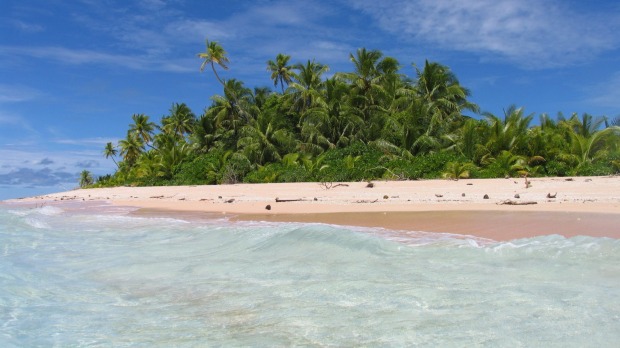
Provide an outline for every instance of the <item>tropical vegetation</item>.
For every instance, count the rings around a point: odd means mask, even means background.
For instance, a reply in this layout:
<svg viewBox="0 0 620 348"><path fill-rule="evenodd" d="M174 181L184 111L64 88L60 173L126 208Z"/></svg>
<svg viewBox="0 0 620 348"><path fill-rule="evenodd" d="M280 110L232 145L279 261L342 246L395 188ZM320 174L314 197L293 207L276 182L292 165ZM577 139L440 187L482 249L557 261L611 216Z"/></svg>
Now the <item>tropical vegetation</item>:
<svg viewBox="0 0 620 348"><path fill-rule="evenodd" d="M398 61L377 50L360 49L350 54L351 70L347 72L334 72L328 78L329 66L313 60L291 65L289 55L281 54L266 63L266 76L272 80L275 90L265 87L251 89L235 78L223 80L215 67L228 68L229 58L219 42L207 41L206 51L197 55L203 60L200 71L209 66L222 87L222 94L211 96L211 104L198 116L185 103L173 103L167 115L155 124L148 115L134 114L124 139L115 144L107 143L102 155L113 160L118 169L114 174L99 178L94 186L209 184L319 181L324 182L393 179L398 180L445 177L449 179L531 176L604 175L619 173L620 168L620 119L573 114L569 117L526 114L523 108L509 106L501 116L480 111L480 107L469 100L470 94L448 67L436 62L425 61L423 66L402 67ZM84 172L80 184L89 185L93 182Z"/></svg>

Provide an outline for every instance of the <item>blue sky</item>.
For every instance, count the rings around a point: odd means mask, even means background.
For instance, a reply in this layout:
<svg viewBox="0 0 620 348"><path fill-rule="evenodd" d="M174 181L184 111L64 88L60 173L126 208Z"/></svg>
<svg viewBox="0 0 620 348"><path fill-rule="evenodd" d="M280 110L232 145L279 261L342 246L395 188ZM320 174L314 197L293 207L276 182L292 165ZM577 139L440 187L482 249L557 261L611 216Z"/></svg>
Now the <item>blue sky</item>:
<svg viewBox="0 0 620 348"><path fill-rule="evenodd" d="M400 61L403 73L413 77L415 72L412 64L423 65L425 58L449 66L483 110L499 115L511 104L524 107L527 113L570 114L574 112L613 117L620 115L620 14L620 5L616 1L536 0L383 0L228 1L156 0L3 0L0 4L0 199L76 188L79 174L84 168L97 175L114 172L114 163L101 155L105 143L123 138L134 113L145 113L158 122L175 102L184 102L198 115L211 104L210 96L221 93L221 88L210 71L199 73L200 60L195 55L203 51L205 38L219 42L229 53L231 70L221 73L222 77L241 79L248 87L273 86L265 62L280 53L290 54L294 63L314 59L330 66L330 73L353 70L348 55L359 48L378 49Z"/></svg>

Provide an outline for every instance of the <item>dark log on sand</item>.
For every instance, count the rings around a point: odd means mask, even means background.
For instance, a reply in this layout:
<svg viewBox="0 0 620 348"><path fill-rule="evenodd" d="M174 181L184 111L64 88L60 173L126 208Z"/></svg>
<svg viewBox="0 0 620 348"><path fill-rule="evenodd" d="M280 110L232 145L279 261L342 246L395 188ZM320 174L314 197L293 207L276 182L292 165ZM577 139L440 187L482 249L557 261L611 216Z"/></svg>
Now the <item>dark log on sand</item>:
<svg viewBox="0 0 620 348"><path fill-rule="evenodd" d="M305 200L301 198L295 199L284 199L276 198L275 201L279 203L284 202L292 202L303 201Z"/></svg>
<svg viewBox="0 0 620 348"><path fill-rule="evenodd" d="M510 200L506 200L498 203L500 205L533 205L538 203L535 201L525 201L521 202Z"/></svg>

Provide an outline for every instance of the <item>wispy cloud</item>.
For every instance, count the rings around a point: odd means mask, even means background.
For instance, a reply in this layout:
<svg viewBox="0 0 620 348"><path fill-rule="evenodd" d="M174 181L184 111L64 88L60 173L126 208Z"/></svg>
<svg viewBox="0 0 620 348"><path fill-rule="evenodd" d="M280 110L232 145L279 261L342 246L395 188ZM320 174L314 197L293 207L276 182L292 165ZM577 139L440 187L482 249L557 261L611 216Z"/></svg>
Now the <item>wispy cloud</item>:
<svg viewBox="0 0 620 348"><path fill-rule="evenodd" d="M118 66L134 70L157 71L180 72L195 72L194 66L188 64L188 59L179 59L175 61L174 59L155 58L143 55L136 56L116 54L82 49L73 49L62 47L53 46L31 47L0 46L0 55L11 56L17 55L56 61L60 63L72 65L99 64Z"/></svg>
<svg viewBox="0 0 620 348"><path fill-rule="evenodd" d="M0 103L7 103L22 102L34 99L42 95L41 92L32 88L23 86L15 85L0 84Z"/></svg>
<svg viewBox="0 0 620 348"><path fill-rule="evenodd" d="M10 21L10 25L11 24L18 29L23 32L32 33L36 33L41 32L45 30L44 26L34 23L30 23L20 20L14 19Z"/></svg>
<svg viewBox="0 0 620 348"><path fill-rule="evenodd" d="M120 139L105 138L101 138L97 137L95 138L91 138L71 139L67 138L59 139L54 140L53 142L59 144L69 145L90 146L101 147L102 150L106 143L111 142L114 144Z"/></svg>
<svg viewBox="0 0 620 348"><path fill-rule="evenodd" d="M2 127L4 131L11 131L10 128L13 127L17 128L21 130L24 130L31 134L36 134L37 132L23 117L17 116L7 111L0 109L0 125L4 126ZM1 141L0 145L4 145ZM23 136L25 134L19 134Z"/></svg>
<svg viewBox="0 0 620 348"><path fill-rule="evenodd" d="M329 64L336 61L346 62L348 54L354 49L337 38L347 34L346 25L333 27L322 25L327 20L332 20L339 15L329 9L335 4L327 5L313 1L301 2L271 1L267 6L264 2L235 4L237 10L218 18L198 19L174 10L163 2L155 0L146 0L139 3L142 12L103 8L99 3L82 2L88 10L72 13L74 24L99 38L100 44L94 47L88 42L76 41L76 48L59 45L31 46L0 46L0 55L10 59L21 57L40 59L68 65L98 65L117 66L132 70L195 73L199 64L195 55L204 49L204 39L220 41L228 51L235 67L243 74L243 70L253 69L251 73L265 69L266 61L279 53L291 54L295 62L313 58Z"/></svg>
<svg viewBox="0 0 620 348"><path fill-rule="evenodd" d="M586 97L586 102L597 107L613 109L616 114L608 115L606 116L620 116L620 70L611 75L608 80L590 87L587 90L588 97Z"/></svg>
<svg viewBox="0 0 620 348"><path fill-rule="evenodd" d="M400 0L385 2L365 1L350 1L351 6L367 13L382 29L397 35L404 40L424 41L449 50L457 50L476 53L484 56L501 57L530 68L561 66L576 63L610 49L617 48L620 41L616 34L620 26L620 15L616 13L579 13L565 6L563 2L552 0L480 0L476 1L420 0L416 1Z"/></svg>

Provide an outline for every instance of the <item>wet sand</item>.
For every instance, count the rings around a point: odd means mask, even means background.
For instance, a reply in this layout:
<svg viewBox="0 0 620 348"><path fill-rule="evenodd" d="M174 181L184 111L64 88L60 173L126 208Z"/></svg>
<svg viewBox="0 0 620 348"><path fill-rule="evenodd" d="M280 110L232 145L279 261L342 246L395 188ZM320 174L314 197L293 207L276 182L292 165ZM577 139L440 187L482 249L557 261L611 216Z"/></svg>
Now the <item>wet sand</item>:
<svg viewBox="0 0 620 348"><path fill-rule="evenodd" d="M613 214L582 212L541 212L527 211L519 212L497 211L426 211L424 212L387 212L302 214L270 215L240 215L232 219L244 221L298 222L320 223L369 227L379 227L395 230L432 232L470 235L499 241L503 241L524 238L541 235L550 235L557 234L568 238L583 235L598 237L620 238L620 214Z"/></svg>

